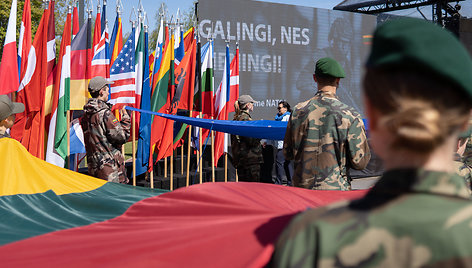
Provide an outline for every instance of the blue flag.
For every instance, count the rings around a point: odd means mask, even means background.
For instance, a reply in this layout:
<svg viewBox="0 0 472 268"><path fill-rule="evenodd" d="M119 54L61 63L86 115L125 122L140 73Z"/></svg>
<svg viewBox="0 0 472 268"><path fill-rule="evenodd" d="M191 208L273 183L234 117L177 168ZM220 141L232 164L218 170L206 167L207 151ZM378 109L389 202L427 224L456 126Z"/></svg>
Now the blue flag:
<svg viewBox="0 0 472 268"><path fill-rule="evenodd" d="M150 153L150 139L151 133L152 115L147 113L140 113L140 121L138 143L136 159L136 176L144 173L148 170L148 166ZM151 110L151 89L149 75L149 65L148 58L149 60L148 49L148 33L146 30L145 35L144 64L143 82L142 91L141 105L141 109L147 110Z"/></svg>

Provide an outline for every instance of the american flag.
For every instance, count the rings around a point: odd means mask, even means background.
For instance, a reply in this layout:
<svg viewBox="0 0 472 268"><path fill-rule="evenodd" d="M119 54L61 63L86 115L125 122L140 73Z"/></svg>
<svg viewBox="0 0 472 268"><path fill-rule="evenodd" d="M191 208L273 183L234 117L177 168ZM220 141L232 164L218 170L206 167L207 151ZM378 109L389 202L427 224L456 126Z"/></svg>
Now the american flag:
<svg viewBox="0 0 472 268"><path fill-rule="evenodd" d="M135 59L135 28L133 28L132 32L110 69L110 81L114 81L114 84L110 85L111 90L111 94L109 102L114 105L113 109L118 109L124 106L130 106L135 107L136 93L136 86L135 78L136 80Z"/></svg>

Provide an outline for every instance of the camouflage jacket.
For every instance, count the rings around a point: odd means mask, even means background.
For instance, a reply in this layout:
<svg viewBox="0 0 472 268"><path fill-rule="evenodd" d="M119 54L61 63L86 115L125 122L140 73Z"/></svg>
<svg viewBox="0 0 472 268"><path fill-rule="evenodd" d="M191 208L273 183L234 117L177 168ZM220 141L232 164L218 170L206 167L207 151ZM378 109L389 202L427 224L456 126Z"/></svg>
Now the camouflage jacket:
<svg viewBox="0 0 472 268"><path fill-rule="evenodd" d="M249 165L259 164L263 163L262 148L260 143L260 139L247 137L236 135L231 135L231 142L233 159L233 163L237 168L242 167ZM251 121L252 119L249 113L242 111L241 114L234 118L234 120L239 121Z"/></svg>
<svg viewBox="0 0 472 268"><path fill-rule="evenodd" d="M471 193L472 187L472 168L466 164L464 158L460 156L457 152L454 156L454 168L456 173L463 178L466 184L469 191L469 193Z"/></svg>
<svg viewBox="0 0 472 268"><path fill-rule="evenodd" d="M387 171L374 187L363 198L349 202L344 202L317 209L309 210L295 217L279 238L270 264L275 267L472 267L472 207L464 180L455 174L417 169L404 169Z"/></svg>
<svg viewBox="0 0 472 268"><path fill-rule="evenodd" d="M295 171L292 180L294 186L312 189L337 190L351 190L349 168L364 169L371 157L363 122L359 114L352 108L339 101L334 93L318 91L313 98L307 101L297 104L288 123L284 143L284 154L287 160L294 160Z"/></svg>
<svg viewBox="0 0 472 268"><path fill-rule="evenodd" d="M121 152L121 146L126 142L130 135L130 117L125 113L120 123L116 118L111 111L109 104L101 100L92 97L84 107L85 112L81 122L84 134L84 138L87 155L87 160L89 175L109 181L124 183L128 182L126 175L126 170L124 164L124 158Z"/></svg>

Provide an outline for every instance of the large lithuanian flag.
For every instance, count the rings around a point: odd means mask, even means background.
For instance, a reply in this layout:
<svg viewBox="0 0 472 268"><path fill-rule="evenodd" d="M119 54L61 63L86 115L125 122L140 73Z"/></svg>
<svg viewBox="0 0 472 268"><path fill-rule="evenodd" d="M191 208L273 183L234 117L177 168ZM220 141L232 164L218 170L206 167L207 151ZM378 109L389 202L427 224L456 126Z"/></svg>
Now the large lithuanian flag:
<svg viewBox="0 0 472 268"><path fill-rule="evenodd" d="M242 182L236 183L207 183L179 189L166 193L162 191L111 183L63 169L34 157L26 151L22 145L13 139L3 138L0 142L0 151L10 157L4 157L0 163L0 266L5 267L221 267L262 267L266 265L272 253L274 242L293 216L309 207L316 207L343 199L350 199L362 196L365 191L318 191L270 184Z"/></svg>

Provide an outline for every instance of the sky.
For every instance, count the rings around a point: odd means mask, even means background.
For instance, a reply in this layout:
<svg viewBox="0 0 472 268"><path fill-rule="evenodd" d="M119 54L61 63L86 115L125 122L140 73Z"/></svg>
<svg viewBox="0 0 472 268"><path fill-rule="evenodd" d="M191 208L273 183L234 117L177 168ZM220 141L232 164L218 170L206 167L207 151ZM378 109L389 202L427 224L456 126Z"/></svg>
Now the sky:
<svg viewBox="0 0 472 268"><path fill-rule="evenodd" d="M156 14L161 3L164 2L167 6L170 14L176 14L178 9L185 11L190 9L194 4L195 0L167 0L163 1L155 0L122 0L124 10L122 15L123 29L123 33L125 34L131 31L131 24L129 20L134 6L136 9L141 1L143 8L147 14L149 22L149 30L150 32L157 28L156 19ZM342 0L293 0L289 1L275 0L261 0L259 1L296 5L320 8L331 9L338 4L342 2ZM111 31L116 15L115 9L116 5L116 0L107 0L107 16L109 23L110 32ZM464 16L471 18L472 16L472 0L459 2L462 8L460 13ZM421 14L415 9L410 9L396 12L393 14L408 16L421 17ZM425 6L420 9L427 18L431 18L432 9L431 6ZM221 0L224 1L238 1L236 0ZM96 11L94 6L94 15Z"/></svg>

